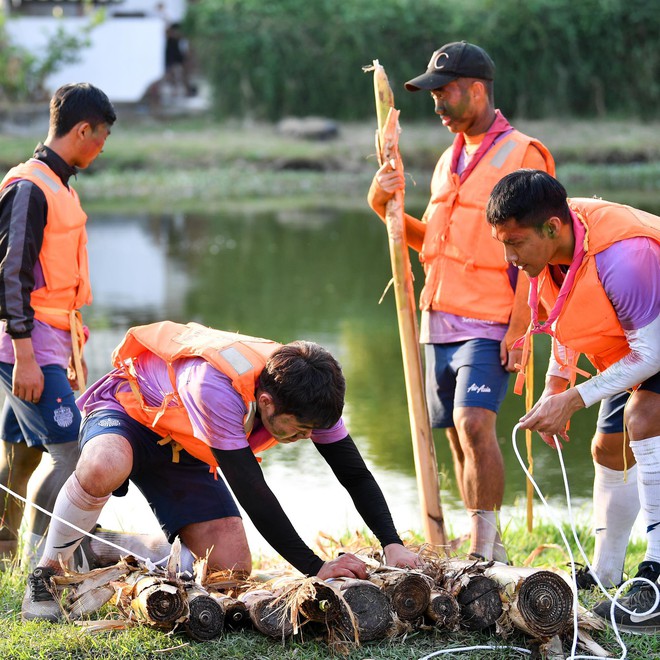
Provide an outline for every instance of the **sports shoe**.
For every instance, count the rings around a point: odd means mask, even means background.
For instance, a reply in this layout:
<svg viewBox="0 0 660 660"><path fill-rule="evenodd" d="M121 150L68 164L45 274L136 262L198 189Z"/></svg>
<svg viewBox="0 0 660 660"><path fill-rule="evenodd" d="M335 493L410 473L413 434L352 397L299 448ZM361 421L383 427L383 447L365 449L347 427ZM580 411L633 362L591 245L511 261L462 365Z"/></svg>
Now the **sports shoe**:
<svg viewBox="0 0 660 660"><path fill-rule="evenodd" d="M635 577L648 579L656 585L655 587L645 582L634 582L625 596L621 597L617 602L634 614L629 614L615 605L613 616L617 628L622 631L640 634L660 632L660 603L651 612L656 596L656 588L660 589L657 581L660 576L660 562L645 561L640 564L638 572ZM607 600L596 605L592 610L595 615L612 625L610 617L611 609L611 602Z"/></svg>
<svg viewBox="0 0 660 660"><path fill-rule="evenodd" d="M47 567L38 567L33 572L28 575L28 583L22 605L22 620L32 620L37 619L55 622L59 621L62 615L60 607L56 601L54 595L54 591L50 584L50 579L56 572L53 568Z"/></svg>

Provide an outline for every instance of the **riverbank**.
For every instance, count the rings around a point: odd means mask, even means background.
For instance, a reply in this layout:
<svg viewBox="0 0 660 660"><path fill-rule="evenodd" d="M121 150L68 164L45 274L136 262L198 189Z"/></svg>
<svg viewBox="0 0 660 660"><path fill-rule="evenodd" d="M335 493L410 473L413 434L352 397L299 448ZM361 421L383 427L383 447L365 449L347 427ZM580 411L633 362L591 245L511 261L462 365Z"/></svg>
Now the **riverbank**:
<svg viewBox="0 0 660 660"><path fill-rule="evenodd" d="M321 206L329 198L349 206L364 206L366 192L377 165L374 144L374 124L370 122L339 124L336 138L310 141L280 131L277 125L244 121L216 122L207 117L154 117L122 109L103 154L88 170L80 173L76 187L88 207L109 205L155 211L167 209L208 210L240 204L270 207L276 199L279 206ZM540 138L555 155L559 178L573 197L616 193L616 202L633 203L658 213L657 193L660 188L660 123L579 120L515 121L522 131ZM403 119L400 146L409 180L407 195L409 205L422 206L427 199L430 177L439 153L451 143L451 135L435 120L407 124ZM4 126L0 139L0 168L4 170L29 156L36 143L46 137L47 123L42 115L23 125Z"/></svg>

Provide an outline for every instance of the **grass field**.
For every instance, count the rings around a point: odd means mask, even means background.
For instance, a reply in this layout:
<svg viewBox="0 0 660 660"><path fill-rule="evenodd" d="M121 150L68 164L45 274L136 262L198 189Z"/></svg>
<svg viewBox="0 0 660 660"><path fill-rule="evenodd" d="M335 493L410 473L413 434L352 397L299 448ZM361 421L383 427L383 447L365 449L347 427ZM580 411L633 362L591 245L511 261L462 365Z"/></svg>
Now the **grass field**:
<svg viewBox="0 0 660 660"><path fill-rule="evenodd" d="M483 633L428 631L418 631L407 636L366 644L349 652L344 656L332 652L324 642L307 639L304 635L282 642L268 638L254 631L228 632L216 640L200 643L192 641L184 635L159 631L141 626L122 631L90 634L74 624L54 624L20 621L20 603L25 587L25 576L19 571L4 571L0 576L0 659L5 660L82 660L92 657L96 660L136 660L166 658L174 660L207 660L244 658L251 660L312 660L344 657L348 660L417 660L437 651L484 645L514 647L531 650L535 647L525 635L518 633L506 639L492 631ZM547 525L538 527L530 534L523 528L505 530L504 537L513 565L522 565L531 554L542 546L547 548L536 555L531 565L538 567L554 566L567 569L568 554L564 551L559 531ZM660 658L660 636L639 636L623 635L629 659ZM438 657L471 660L486 658L502 659L530 657L512 648L502 648L495 650L456 651ZM615 657L623 657L611 629L594 635L595 640ZM635 543L629 549L626 568L632 572L643 557L644 543ZM588 607L601 599L595 592L580 595L581 603ZM118 618L117 611L107 604L95 618ZM588 530L582 529L579 534L587 552L591 552L592 545ZM565 643L568 658L571 640L570 636ZM342 542L350 546L351 538L347 536ZM572 534L567 527L565 534L570 539Z"/></svg>

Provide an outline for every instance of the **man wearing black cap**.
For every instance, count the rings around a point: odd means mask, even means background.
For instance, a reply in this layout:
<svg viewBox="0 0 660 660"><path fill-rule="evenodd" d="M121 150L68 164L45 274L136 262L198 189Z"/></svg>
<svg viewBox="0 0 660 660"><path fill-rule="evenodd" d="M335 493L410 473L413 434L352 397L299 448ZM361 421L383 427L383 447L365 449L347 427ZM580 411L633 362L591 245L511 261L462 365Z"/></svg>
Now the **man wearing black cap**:
<svg viewBox="0 0 660 660"><path fill-rule="evenodd" d="M462 41L447 44L434 52L425 72L404 84L409 91L428 90L444 126L456 136L452 146L443 153L435 168L431 184L431 198L421 221L406 214L407 243L419 252L425 271L425 283L421 296L421 342L426 344L427 396L432 426L447 429L459 490L471 520L471 553L486 559L507 560L497 528L496 513L501 507L504 488L504 466L495 431L496 415L507 389L508 372L513 371L520 352L511 349L514 341L523 335L530 319L526 302L529 281L504 262L500 248L492 239L484 211L492 188L505 175L524 166L554 173L554 159L542 143L515 130L493 104L494 63L482 48ZM384 220L385 207L396 191L405 188L404 174L387 163L377 171L368 194L369 205Z"/></svg>

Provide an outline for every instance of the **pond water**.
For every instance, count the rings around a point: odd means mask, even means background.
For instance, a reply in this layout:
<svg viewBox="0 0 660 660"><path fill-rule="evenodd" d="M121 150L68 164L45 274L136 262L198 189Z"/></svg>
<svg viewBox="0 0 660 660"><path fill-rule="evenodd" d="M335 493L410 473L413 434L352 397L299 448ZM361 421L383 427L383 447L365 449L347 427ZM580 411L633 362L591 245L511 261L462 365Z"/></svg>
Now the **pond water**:
<svg viewBox="0 0 660 660"><path fill-rule="evenodd" d="M342 363L348 386L345 413L346 424L385 493L399 531L422 530L393 294L391 290L378 302L391 277L385 227L369 212L323 210L259 214L237 213L158 215L110 215L91 212L88 228L94 302L84 316L92 331L87 351L91 382L109 369L110 354L129 326L164 319L186 322L192 320L220 329L271 338L284 343L297 339L315 340L330 350ZM349 499L309 441L266 451L262 465L268 481L304 540L313 545L319 531L332 536L365 528ZM597 411L585 410L574 417L565 456L573 503L585 523L589 515L593 471L589 448ZM507 479L502 524L525 519L525 478L512 449L511 432L523 410L523 402L510 391L498 420L498 434L505 459ZM442 503L451 537L467 532L467 523L453 477L450 453L441 431L434 432L442 487ZM142 497L133 489L127 498L112 498L100 522L108 526L146 532L158 527ZM534 442L535 474L558 515L564 516L563 488L557 455L536 438ZM537 394L541 390L549 343L536 341ZM253 550L271 551L247 520L246 525ZM416 282L422 282L422 271L413 255ZM548 518L536 499L535 516ZM524 435L520 433L519 443L524 456Z"/></svg>

